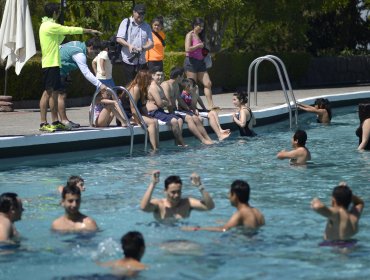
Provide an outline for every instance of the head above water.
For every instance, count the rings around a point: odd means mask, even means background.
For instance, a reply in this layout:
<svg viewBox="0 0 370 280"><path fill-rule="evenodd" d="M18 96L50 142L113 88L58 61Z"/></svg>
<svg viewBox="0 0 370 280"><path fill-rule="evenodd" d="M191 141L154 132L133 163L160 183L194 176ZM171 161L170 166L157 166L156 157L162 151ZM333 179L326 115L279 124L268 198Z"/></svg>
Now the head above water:
<svg viewBox="0 0 370 280"><path fill-rule="evenodd" d="M333 189L332 196L334 198L337 205L340 206L344 207L347 210L352 200L352 192L351 190L346 183L342 182L340 184Z"/></svg>
<svg viewBox="0 0 370 280"><path fill-rule="evenodd" d="M23 210L22 202L21 201L16 193L8 192L1 194L0 199L0 212L6 214L12 222L20 220Z"/></svg>
<svg viewBox="0 0 370 280"><path fill-rule="evenodd" d="M176 175L172 175L172 176L167 177L164 182L164 186L165 190L168 190L168 186L173 183L182 185L182 181L180 177Z"/></svg>
<svg viewBox="0 0 370 280"><path fill-rule="evenodd" d="M145 242L143 236L140 232L135 231L131 231L123 235L121 239L121 243L122 249L126 258L132 258L137 260L138 262L141 259L145 251Z"/></svg>
<svg viewBox="0 0 370 280"><path fill-rule="evenodd" d="M299 146L304 147L306 143L307 139L307 135L305 131L303 130L297 130L293 136L293 140L297 142Z"/></svg>
<svg viewBox="0 0 370 280"><path fill-rule="evenodd" d="M81 193L80 188L75 185L69 185L67 184L63 189L62 193L61 195L63 200L65 199L67 194L76 195L80 197L81 197Z"/></svg>
<svg viewBox="0 0 370 280"><path fill-rule="evenodd" d="M230 194L233 195L235 194L240 203L248 203L250 194L250 187L248 183L246 181L242 180L236 180L231 184L230 189Z"/></svg>
<svg viewBox="0 0 370 280"><path fill-rule="evenodd" d="M330 121L332 117L331 110L330 101L326 98L318 98L317 100L316 98L314 105L317 106L318 109L323 109L327 110L327 111L329 115L329 117Z"/></svg>
<svg viewBox="0 0 370 280"><path fill-rule="evenodd" d="M240 103L244 105L244 104L248 103L248 92L244 90L238 90L232 95L235 96L240 102Z"/></svg>
<svg viewBox="0 0 370 280"><path fill-rule="evenodd" d="M366 119L370 118L370 102L368 103L361 103L358 105L358 109L359 119L361 123L365 121Z"/></svg>
<svg viewBox="0 0 370 280"><path fill-rule="evenodd" d="M77 175L73 175L71 176L70 176L68 180L66 185L68 186L73 185L74 185L80 188L81 191L84 191L85 190L84 183L84 179L81 177Z"/></svg>

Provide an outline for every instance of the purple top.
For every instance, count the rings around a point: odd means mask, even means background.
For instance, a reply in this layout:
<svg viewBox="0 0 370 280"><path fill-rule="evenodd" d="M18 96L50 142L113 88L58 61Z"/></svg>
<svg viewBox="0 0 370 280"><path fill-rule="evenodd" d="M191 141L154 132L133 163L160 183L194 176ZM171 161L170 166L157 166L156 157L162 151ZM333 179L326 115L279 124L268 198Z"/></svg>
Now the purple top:
<svg viewBox="0 0 370 280"><path fill-rule="evenodd" d="M202 48L197 48L196 50L190 51L186 53L186 56L194 58L198 60L203 60L204 58L202 52ZM196 44L202 43L202 41L194 36L193 37L193 33L192 36L191 46L198 45Z"/></svg>

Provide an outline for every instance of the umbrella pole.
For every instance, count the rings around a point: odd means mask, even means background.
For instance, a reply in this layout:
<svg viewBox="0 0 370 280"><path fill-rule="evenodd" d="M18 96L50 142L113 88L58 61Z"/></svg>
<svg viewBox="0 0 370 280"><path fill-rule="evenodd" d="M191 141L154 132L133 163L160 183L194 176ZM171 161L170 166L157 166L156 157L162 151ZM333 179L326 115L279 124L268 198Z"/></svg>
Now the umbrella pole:
<svg viewBox="0 0 370 280"><path fill-rule="evenodd" d="M7 94L7 75L8 77L7 73L7 69L5 69L5 81L4 90L4 94L2 95L6 96Z"/></svg>

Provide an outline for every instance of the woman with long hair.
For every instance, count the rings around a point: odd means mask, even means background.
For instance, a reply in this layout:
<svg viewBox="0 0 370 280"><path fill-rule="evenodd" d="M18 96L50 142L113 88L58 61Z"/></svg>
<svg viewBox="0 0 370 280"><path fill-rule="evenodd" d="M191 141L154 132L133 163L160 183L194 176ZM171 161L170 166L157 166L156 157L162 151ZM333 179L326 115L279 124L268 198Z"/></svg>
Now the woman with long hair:
<svg viewBox="0 0 370 280"><path fill-rule="evenodd" d="M163 67L164 51L166 45L165 40L166 36L163 30L163 18L162 16L158 16L153 19L151 23L152 31L152 35L153 39L154 47L150 49L146 52L146 59L148 66L149 70L156 66L159 66L161 71L163 71Z"/></svg>
<svg viewBox="0 0 370 280"><path fill-rule="evenodd" d="M159 130L158 123L157 119L153 118L149 116L145 106L147 101L148 95L148 87L151 82L151 78L147 70L139 70L133 81L129 84L128 89L133 98L136 103L136 105L140 112L148 128L149 138L152 148L155 152L159 147ZM130 101L130 106L132 117L135 123L139 124L140 122L138 116L134 107Z"/></svg>
<svg viewBox="0 0 370 280"><path fill-rule="evenodd" d="M188 32L185 38L185 48L186 56L184 64L184 68L186 73L187 78L191 78L199 84L199 83L203 84L204 88L204 93L206 97L209 108L210 109L216 108L213 102L212 95L212 85L206 66L204 59L203 51L205 47L204 20L198 17L193 20L192 26L192 30Z"/></svg>

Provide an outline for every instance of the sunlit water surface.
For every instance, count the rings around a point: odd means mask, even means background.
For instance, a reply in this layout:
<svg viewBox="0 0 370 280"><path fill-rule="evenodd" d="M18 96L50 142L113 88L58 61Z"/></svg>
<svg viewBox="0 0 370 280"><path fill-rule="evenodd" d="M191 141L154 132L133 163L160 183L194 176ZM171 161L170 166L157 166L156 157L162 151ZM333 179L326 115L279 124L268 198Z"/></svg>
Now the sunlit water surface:
<svg viewBox="0 0 370 280"><path fill-rule="evenodd" d="M56 160L51 159L48 163L37 161L31 166L21 166L0 172L1 192L9 191L16 192L24 199L25 210L22 221L15 224L22 236L20 248L0 251L0 279L110 279L109 270L96 265L95 261L105 261L121 257L119 239L126 231L137 230L143 233L146 241L146 251L142 261L151 268L141 273L137 279L335 279L370 279L370 221L366 207L360 223L361 228L356 237L359 241L355 247L345 252L334 248L318 246L322 239L326 219L310 210L310 200L317 196L329 205L332 188L340 181L346 181L367 203L370 193L370 153L356 151L358 141L354 132L359 123L355 107L334 109L333 123L329 126L317 124L313 115L307 114L300 116L299 126L308 132L307 147L311 150L313 163L306 167L291 167L287 161L276 160L276 153L282 149L290 149L290 143L293 132L289 130L287 121L257 128L258 137L252 139L240 138L237 132L228 140L207 148L191 138L186 138L191 147L186 149L175 148L172 141L162 142L160 154L144 155L141 145L136 145L133 158L124 156L121 148L100 151L82 152L80 160L55 164ZM193 212L190 218L174 226L160 225L154 222L152 214L142 212L139 208L139 202L150 181L150 172L154 169L161 169L161 181L154 193L154 197L163 197L163 179L172 174L180 175L184 181L183 195L199 197L199 192L189 183L189 175L194 171L199 173L206 188L215 200L216 208L209 212ZM265 214L266 224L256 236L248 237L240 229L224 233L202 232L184 232L179 228L184 225L219 225L226 221L235 210L227 199L229 185L235 179L243 179L248 181L251 187L251 203ZM64 213L55 187L64 183L71 174L81 175L85 180L87 189L83 194L81 212L93 217L97 222L101 230L93 235L59 235L49 230L53 220Z"/></svg>

